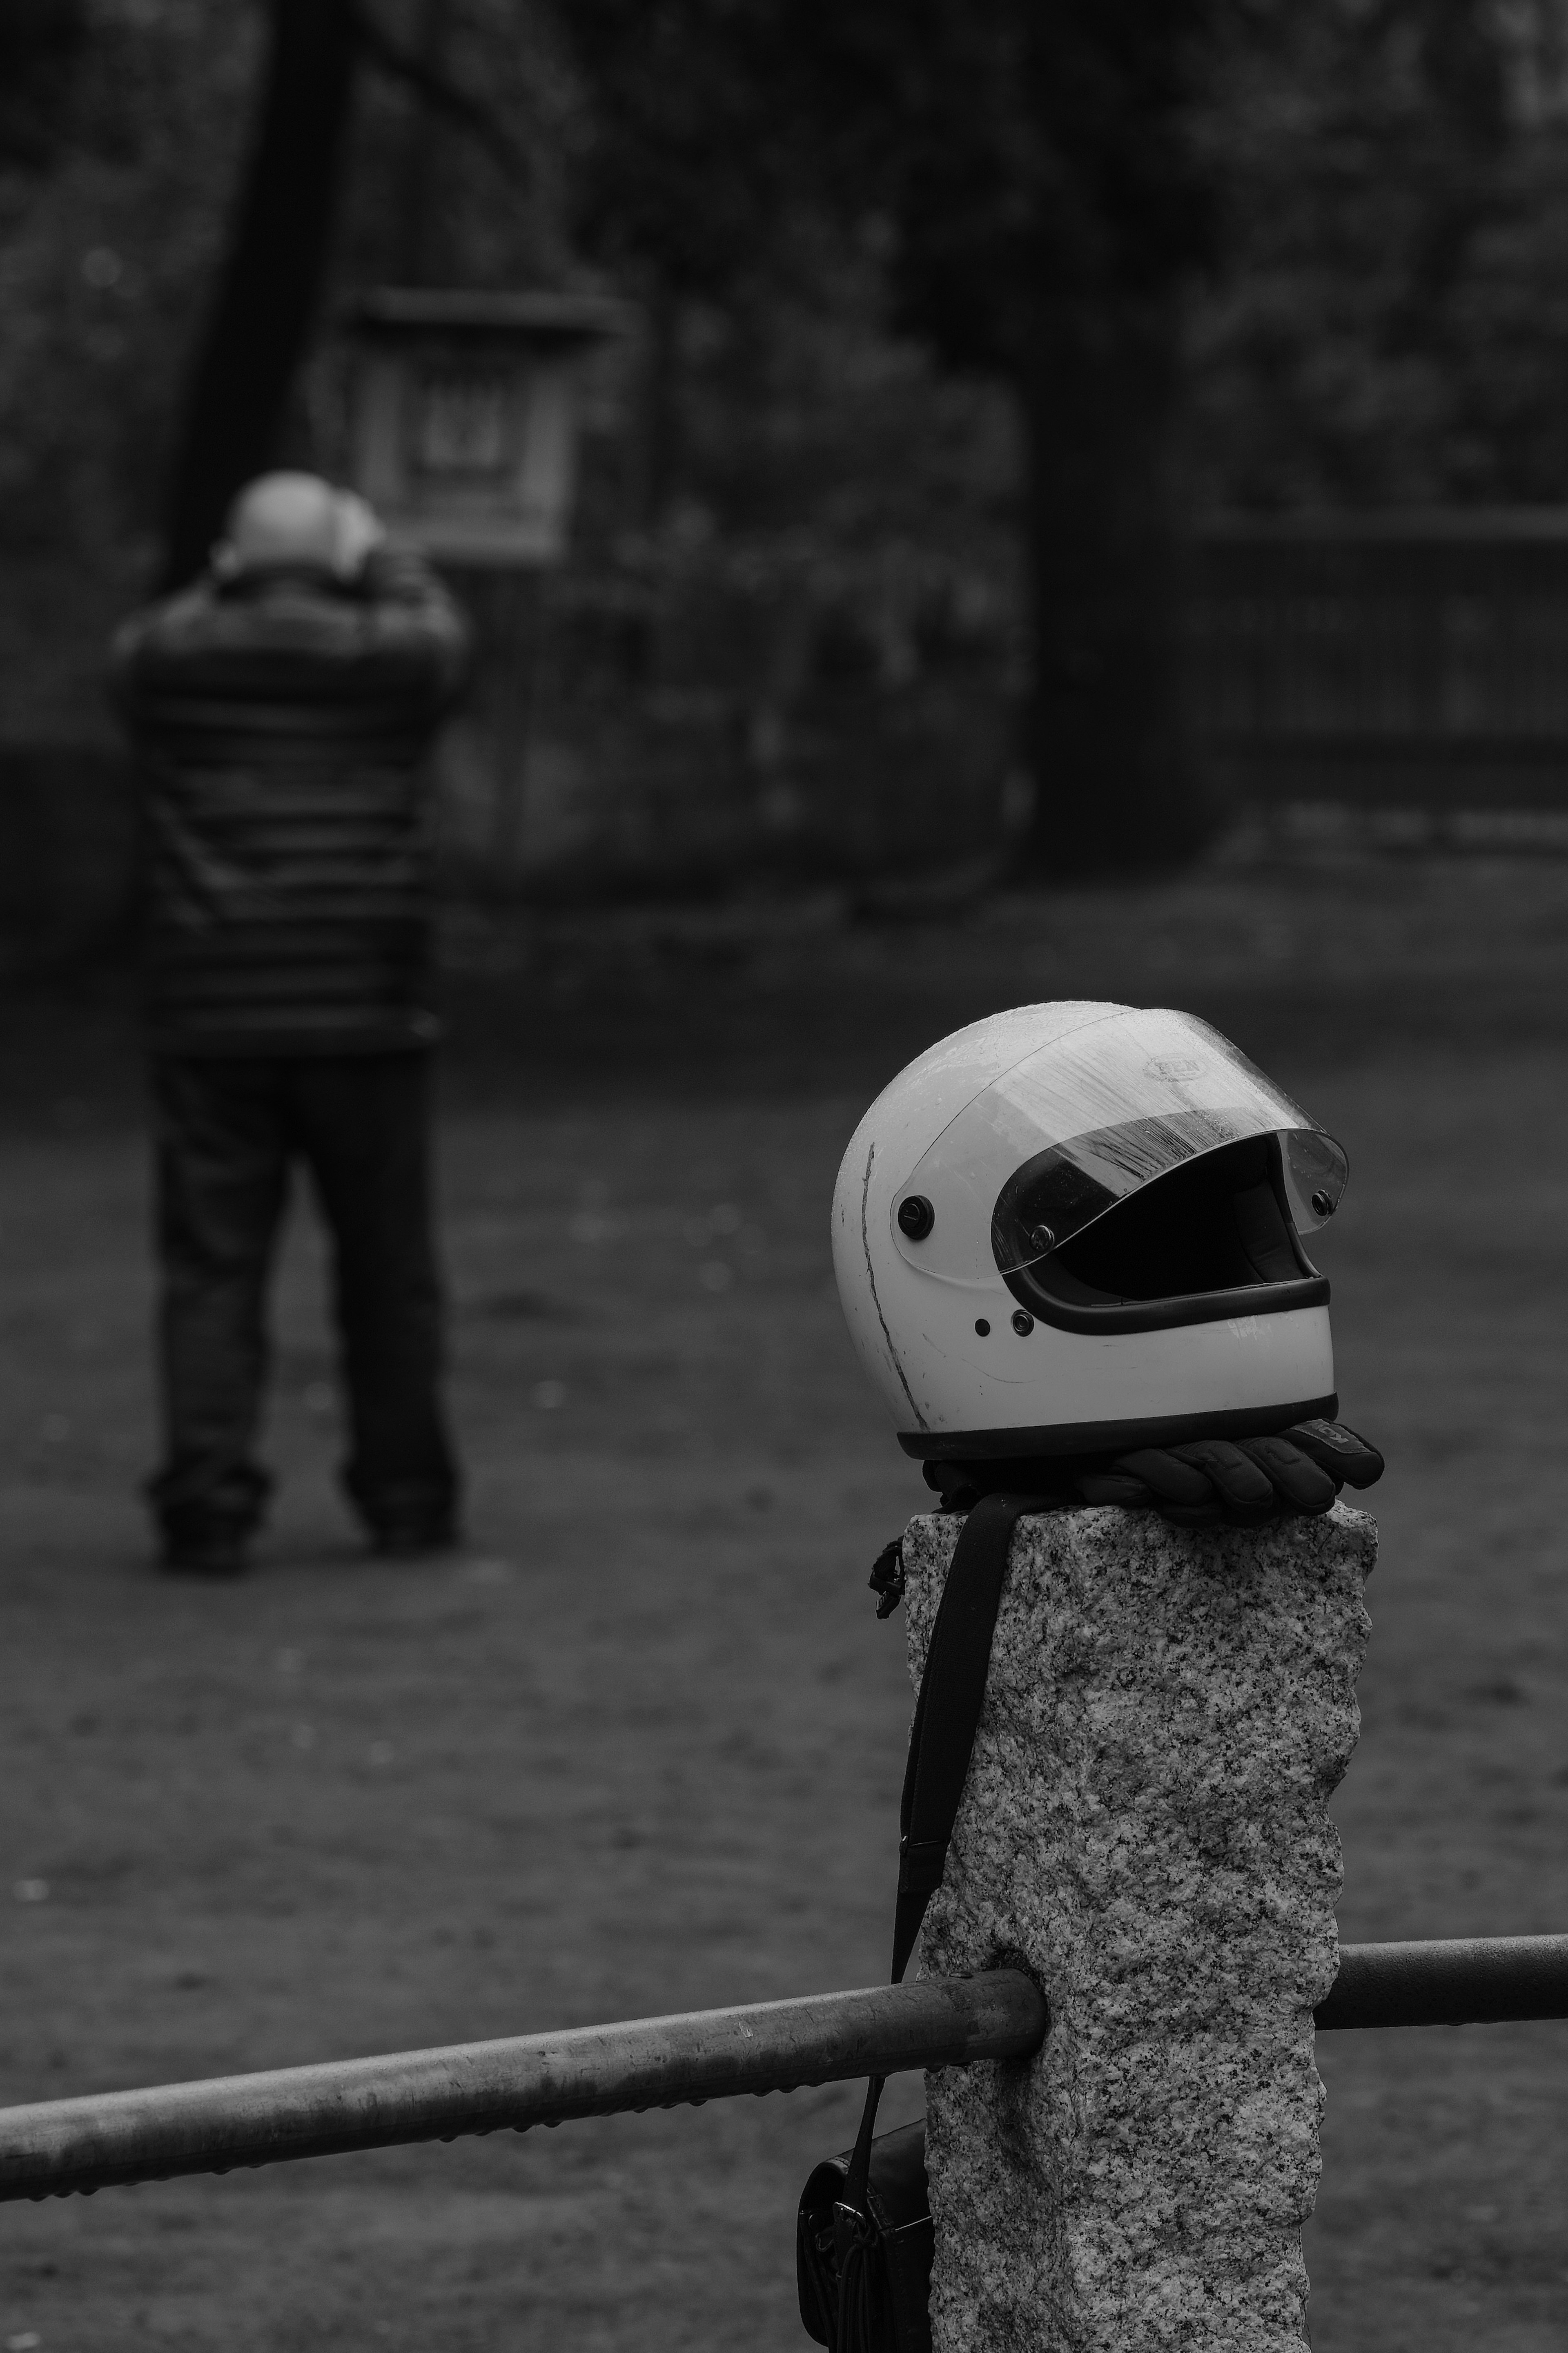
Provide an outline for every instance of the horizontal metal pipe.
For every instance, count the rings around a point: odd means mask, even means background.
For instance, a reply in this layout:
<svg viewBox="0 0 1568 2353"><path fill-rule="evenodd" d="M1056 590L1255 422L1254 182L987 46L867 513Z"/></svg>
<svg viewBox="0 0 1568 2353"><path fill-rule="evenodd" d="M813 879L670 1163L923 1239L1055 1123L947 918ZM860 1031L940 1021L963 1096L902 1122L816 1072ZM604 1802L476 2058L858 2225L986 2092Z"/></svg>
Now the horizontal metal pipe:
<svg viewBox="0 0 1568 2353"><path fill-rule="evenodd" d="M1032 1981L1019 1971L999 1970L967 1979L931 1979L782 2001L12 2107L0 2113L0 2200L36 2200L126 2183L539 2125L931 2067L1027 2057L1040 2047L1048 2026L1045 2000Z"/></svg>
<svg viewBox="0 0 1568 2353"><path fill-rule="evenodd" d="M1340 1968L1334 1985L1314 2014L1319 2030L1494 2022L1568 2018L1568 1936L1366 1944L1342 1947Z"/></svg>
<svg viewBox="0 0 1568 2353"><path fill-rule="evenodd" d="M924 2068L1031 2056L1043 2043L1048 2022L1044 1997L1021 1971L1000 1970L968 1979L937 1979L598 2027L13 2107L0 2112L0 2200L32 2200L138 2181L538 2125ZM1320 2030L1568 2018L1568 1936L1343 1946L1336 1984L1314 2014Z"/></svg>

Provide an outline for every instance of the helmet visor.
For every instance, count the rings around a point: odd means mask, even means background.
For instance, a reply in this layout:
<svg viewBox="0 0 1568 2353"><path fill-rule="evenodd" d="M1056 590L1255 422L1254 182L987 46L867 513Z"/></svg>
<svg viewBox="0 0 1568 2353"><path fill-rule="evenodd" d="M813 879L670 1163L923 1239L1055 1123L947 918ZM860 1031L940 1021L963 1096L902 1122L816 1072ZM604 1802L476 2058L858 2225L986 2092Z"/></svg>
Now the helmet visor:
<svg viewBox="0 0 1568 2353"><path fill-rule="evenodd" d="M965 1270L944 1264L942 1203L966 1195L989 1215L994 1263L1004 1274L1037 1262L1132 1193L1189 1160L1247 1138L1279 1135L1285 1191L1299 1232L1310 1233L1334 1214L1348 1176L1347 1158L1337 1143L1215 1029L1176 1010L1119 1010L1044 1045L985 1089L935 1141L901 1190L938 1204L930 1243L903 1246L912 1262L961 1280Z"/></svg>

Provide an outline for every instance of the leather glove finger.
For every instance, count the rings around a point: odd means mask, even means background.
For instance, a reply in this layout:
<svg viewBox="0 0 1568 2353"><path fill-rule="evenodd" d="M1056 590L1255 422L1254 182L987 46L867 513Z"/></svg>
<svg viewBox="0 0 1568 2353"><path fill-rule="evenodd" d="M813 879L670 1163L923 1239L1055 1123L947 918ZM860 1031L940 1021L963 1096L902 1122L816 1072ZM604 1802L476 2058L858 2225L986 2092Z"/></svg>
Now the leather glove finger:
<svg viewBox="0 0 1568 2353"><path fill-rule="evenodd" d="M1290 1428L1280 1434L1331 1477L1358 1490L1368 1488L1382 1477L1385 1465L1382 1454L1346 1425L1315 1419Z"/></svg>
<svg viewBox="0 0 1568 2353"><path fill-rule="evenodd" d="M1184 1526L1206 1526L1221 1523L1226 1516L1211 1488L1209 1501L1200 1505L1182 1505L1160 1497L1142 1482L1108 1473L1083 1475L1077 1483L1085 1503L1119 1505L1132 1510L1157 1508L1160 1516L1169 1524Z"/></svg>
<svg viewBox="0 0 1568 2353"><path fill-rule="evenodd" d="M1159 1501L1152 1489L1142 1479L1114 1470L1082 1474L1075 1482L1079 1495L1089 1504L1113 1504L1135 1509L1151 1508Z"/></svg>
<svg viewBox="0 0 1568 2353"><path fill-rule="evenodd" d="M1258 1525L1274 1516L1279 1504L1274 1483L1268 1474L1235 1444L1222 1440L1197 1440L1169 1451L1177 1460L1201 1472L1212 1483L1226 1519L1237 1525Z"/></svg>
<svg viewBox="0 0 1568 2353"><path fill-rule="evenodd" d="M1121 1477L1137 1483L1167 1521L1177 1525L1211 1525L1225 1516L1215 1486L1203 1472L1165 1449L1144 1449L1115 1459L1109 1474L1100 1474L1107 1484L1111 1478Z"/></svg>
<svg viewBox="0 0 1568 2353"><path fill-rule="evenodd" d="M1111 1471L1143 1482L1162 1505L1172 1504L1188 1507L1210 1506L1215 1501L1215 1488L1203 1472L1165 1449L1143 1449L1115 1458Z"/></svg>
<svg viewBox="0 0 1568 2353"><path fill-rule="evenodd" d="M1281 1502L1293 1512L1318 1515L1331 1510L1341 1482L1285 1438L1270 1435L1237 1440L1238 1447L1269 1479Z"/></svg>

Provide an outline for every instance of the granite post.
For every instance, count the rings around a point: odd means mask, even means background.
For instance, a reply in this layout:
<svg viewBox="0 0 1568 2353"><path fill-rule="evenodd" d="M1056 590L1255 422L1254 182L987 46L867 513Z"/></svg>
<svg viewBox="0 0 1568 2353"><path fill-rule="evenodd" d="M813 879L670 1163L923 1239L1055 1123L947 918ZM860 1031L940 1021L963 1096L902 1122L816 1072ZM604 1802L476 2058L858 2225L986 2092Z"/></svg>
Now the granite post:
<svg viewBox="0 0 1568 2353"><path fill-rule="evenodd" d="M1330 1514L1250 1530L1172 1528L1156 1517L1103 1506L1024 1518L1014 1536L980 1726L942 1885L930 1903L919 1960L925 1972L963 1975L1010 1962L1034 1973L1049 2002L1051 2031L1037 2061L937 2072L927 2077L927 2156L936 2246L931 2304L934 2353L1294 2352L1308 2334L1300 2228L1315 2201L1322 2092L1314 2064L1312 2010L1336 1976L1340 1845L1325 1810L1357 1739L1356 1679L1369 1629L1363 1591L1375 1556L1375 1523L1342 1504ZM911 1671L916 1681L961 1522L934 1515L914 1520L904 1539Z"/></svg>

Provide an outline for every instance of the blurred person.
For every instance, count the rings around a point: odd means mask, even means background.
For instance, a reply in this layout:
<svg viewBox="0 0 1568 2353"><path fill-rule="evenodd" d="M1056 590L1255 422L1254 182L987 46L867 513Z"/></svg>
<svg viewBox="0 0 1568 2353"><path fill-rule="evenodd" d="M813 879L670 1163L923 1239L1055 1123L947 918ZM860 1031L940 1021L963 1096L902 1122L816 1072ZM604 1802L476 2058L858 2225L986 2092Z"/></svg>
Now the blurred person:
<svg viewBox="0 0 1568 2353"><path fill-rule="evenodd" d="M342 1482L376 1551L402 1556L447 1547L458 1538L458 1473L441 1402L442 1305L433 1233L430 1176L432 844L424 755L467 668L468 633L456 606L418 555L390 544L367 503L307 473L269 473L241 492L204 577L128 620L114 638L111 675L142 773L149 841L146 987L155 1145L163 1461L147 1489L168 1570L222 1576L242 1570L272 1482L255 1457L268 1362L267 1286L295 1161L304 1164L332 1240L334 1311L350 1434Z"/></svg>

